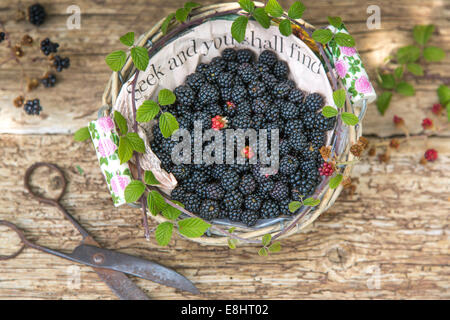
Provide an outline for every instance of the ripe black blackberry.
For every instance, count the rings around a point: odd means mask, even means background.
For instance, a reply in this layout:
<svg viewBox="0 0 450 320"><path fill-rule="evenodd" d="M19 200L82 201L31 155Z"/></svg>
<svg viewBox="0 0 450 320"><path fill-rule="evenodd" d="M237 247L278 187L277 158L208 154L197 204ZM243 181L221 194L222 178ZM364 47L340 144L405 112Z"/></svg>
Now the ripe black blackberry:
<svg viewBox="0 0 450 320"><path fill-rule="evenodd" d="M218 56L213 58L209 65L218 67L221 72L225 70L226 70L227 66L227 61L226 61L222 58Z"/></svg>
<svg viewBox="0 0 450 320"><path fill-rule="evenodd" d="M231 98L234 103L238 104L243 102L247 97L247 91L245 87L244 86L236 85L235 85L232 90L231 94Z"/></svg>
<svg viewBox="0 0 450 320"><path fill-rule="evenodd" d="M56 76L53 74L48 74L46 77L41 79L41 83L47 88L50 87L54 87L56 83Z"/></svg>
<svg viewBox="0 0 450 320"><path fill-rule="evenodd" d="M292 213L289 209L289 205L292 200L290 199L284 199L279 202L280 212L281 215L292 215L295 213Z"/></svg>
<svg viewBox="0 0 450 320"><path fill-rule="evenodd" d="M307 135L309 141L314 149L319 149L324 145L324 141L325 137L324 132L318 131L309 131Z"/></svg>
<svg viewBox="0 0 450 320"><path fill-rule="evenodd" d="M270 73L264 73L260 75L261 79L261 81L265 84L268 89L273 89L273 88L278 82L278 81L274 75Z"/></svg>
<svg viewBox="0 0 450 320"><path fill-rule="evenodd" d="M70 59L66 57L67 58L63 58L58 55L56 55L53 59L53 65L56 69L59 73L60 72L64 69L68 69L70 66Z"/></svg>
<svg viewBox="0 0 450 320"><path fill-rule="evenodd" d="M281 158L288 155L290 153L291 149L291 147L289 141L285 139L281 139L279 143L279 157L281 157Z"/></svg>
<svg viewBox="0 0 450 320"><path fill-rule="evenodd" d="M310 172L314 172L318 170L318 168L321 163L316 159L305 159L305 161L302 161L299 166L300 173L303 175L306 175L310 173Z"/></svg>
<svg viewBox="0 0 450 320"><path fill-rule="evenodd" d="M199 184L195 190L195 194L197 194L201 199L205 199L207 198L206 193L206 184Z"/></svg>
<svg viewBox="0 0 450 320"><path fill-rule="evenodd" d="M25 112L29 115L39 115L42 110L42 108L40 104L40 100L39 99L35 99L33 100L29 100L24 104L24 108Z"/></svg>
<svg viewBox="0 0 450 320"><path fill-rule="evenodd" d="M186 80L186 84L195 92L198 92L202 86L206 83L206 80L205 75L199 72L195 72L187 76Z"/></svg>
<svg viewBox="0 0 450 320"><path fill-rule="evenodd" d="M283 80L287 78L289 71L289 69L287 63L283 61L277 61L274 66L273 69L273 73L275 77L281 80Z"/></svg>
<svg viewBox="0 0 450 320"><path fill-rule="evenodd" d="M220 214L221 209L220 211L219 203L213 200L204 200L201 205L200 210L200 217L206 220L211 220L217 218Z"/></svg>
<svg viewBox="0 0 450 320"><path fill-rule="evenodd" d="M234 83L234 75L230 72L221 72L218 77L217 80L217 84L218 84L220 88L232 88Z"/></svg>
<svg viewBox="0 0 450 320"><path fill-rule="evenodd" d="M252 119L250 115L244 114L238 114L237 116L233 118L231 124L234 129L241 129L245 130L251 128L252 123Z"/></svg>
<svg viewBox="0 0 450 320"><path fill-rule="evenodd" d="M190 176L191 172L191 167L187 165L183 164L179 164L181 165L174 165L171 172L175 177L178 180L176 181L181 181L186 179Z"/></svg>
<svg viewBox="0 0 450 320"><path fill-rule="evenodd" d="M231 169L225 171L222 176L221 179L221 185L225 190L229 191L233 190L237 188L239 184L239 175L235 170Z"/></svg>
<svg viewBox="0 0 450 320"><path fill-rule="evenodd" d="M251 121L251 127L256 130L263 129L265 126L265 116L262 114L254 114Z"/></svg>
<svg viewBox="0 0 450 320"><path fill-rule="evenodd" d="M205 106L204 105L203 112L208 114L212 120L213 116L214 117L218 115L222 115L223 114L223 110L221 106L216 103L212 103Z"/></svg>
<svg viewBox="0 0 450 320"><path fill-rule="evenodd" d="M335 121L335 117L331 118L327 118L322 115L321 113L308 112L304 114L303 113L303 118L302 118L305 128L311 131L313 130L318 131L322 131L322 132L330 130L334 128Z"/></svg>
<svg viewBox="0 0 450 320"><path fill-rule="evenodd" d="M262 199L256 194L251 194L244 198L244 208L248 210L254 210L256 211L260 209L262 204Z"/></svg>
<svg viewBox="0 0 450 320"><path fill-rule="evenodd" d="M250 116L251 114L251 103L247 100L243 100L242 102L238 103L237 104L237 115L240 116L245 115Z"/></svg>
<svg viewBox="0 0 450 320"><path fill-rule="evenodd" d="M268 50L264 50L260 55L258 61L259 62L264 64L271 68L277 63L278 59L276 55L273 51Z"/></svg>
<svg viewBox="0 0 450 320"><path fill-rule="evenodd" d="M279 167L279 172L284 175L290 175L294 174L297 170L299 166L300 163L299 163L298 159L291 155L286 155L281 159Z"/></svg>
<svg viewBox="0 0 450 320"><path fill-rule="evenodd" d="M58 49L59 45L59 44L55 42L51 42L49 38L45 38L45 39L41 41L40 45L40 49L43 53L43 54L47 56L51 53L56 53Z"/></svg>
<svg viewBox="0 0 450 320"><path fill-rule="evenodd" d="M324 100L322 96L318 93L312 93L307 96L304 103L304 108L305 106L306 111L315 112L322 108L324 105Z"/></svg>
<svg viewBox="0 0 450 320"><path fill-rule="evenodd" d="M300 115L300 109L298 106L291 102L286 101L283 107L281 108L280 113L282 117L286 120L293 120L299 117Z"/></svg>
<svg viewBox="0 0 450 320"><path fill-rule="evenodd" d="M287 83L281 82L274 85L272 91L272 95L277 98L283 98L287 97L291 89Z"/></svg>
<svg viewBox="0 0 450 320"><path fill-rule="evenodd" d="M280 181L276 181L278 182L275 182L274 187L270 193L270 195L274 200L279 201L286 199L289 197L289 190L288 186L284 183Z"/></svg>
<svg viewBox="0 0 450 320"><path fill-rule="evenodd" d="M185 206L186 210L193 213L199 213L200 209L201 200L200 199L196 194L191 193L187 193L184 197L184 201L183 203Z"/></svg>
<svg viewBox="0 0 450 320"><path fill-rule="evenodd" d="M225 69L229 72L236 74L238 69L239 69L240 64L239 63L234 61L231 61L227 63L227 68Z"/></svg>
<svg viewBox="0 0 450 320"><path fill-rule="evenodd" d="M261 97L265 94L266 88L263 82L256 80L251 80L248 86L248 93L250 97L255 98Z"/></svg>
<svg viewBox="0 0 450 320"><path fill-rule="evenodd" d="M208 69L208 65L204 63L200 63L196 68L196 72L198 72L204 74L205 74L205 73Z"/></svg>
<svg viewBox="0 0 450 320"><path fill-rule="evenodd" d="M239 186L239 190L240 190L242 194L247 195L251 194L255 191L257 186L256 183L256 182L251 174L246 174L241 177L241 178Z"/></svg>
<svg viewBox="0 0 450 320"><path fill-rule="evenodd" d="M5 32L0 32L0 43L4 41L6 37L6 36Z"/></svg>
<svg viewBox="0 0 450 320"><path fill-rule="evenodd" d="M217 164L212 166L211 173L212 178L219 180L220 178L224 173L227 169L227 168L225 164Z"/></svg>
<svg viewBox="0 0 450 320"><path fill-rule="evenodd" d="M252 107L253 112L257 114L265 114L269 106L268 102L262 97L261 97L253 100Z"/></svg>
<svg viewBox="0 0 450 320"><path fill-rule="evenodd" d="M309 145L306 136L301 133L302 132L297 131L290 135L289 140L290 145L293 150L298 152L302 152L308 149Z"/></svg>
<svg viewBox="0 0 450 320"><path fill-rule="evenodd" d="M252 51L248 49L242 49L237 51L236 60L237 62L241 64L246 63L250 63L253 59L254 55Z"/></svg>
<svg viewBox="0 0 450 320"><path fill-rule="evenodd" d="M266 109L264 113L265 118L267 121L268 122L275 122L279 120L280 118L280 108L274 105L272 105Z"/></svg>
<svg viewBox="0 0 450 320"><path fill-rule="evenodd" d="M188 106L192 106L194 104L195 100L195 95L194 91L188 86L186 85L182 85L180 86L179 86L174 89L174 93L176 97L177 102L182 105Z"/></svg>
<svg viewBox="0 0 450 320"><path fill-rule="evenodd" d="M248 83L257 78L257 74L253 67L250 63L244 63L242 64L241 64L238 70L238 74L243 81L244 83Z"/></svg>
<svg viewBox="0 0 450 320"><path fill-rule="evenodd" d="M208 83L205 83L200 89L198 95L198 99L199 103L204 104L214 103L218 102L220 94L219 91L216 86L212 85Z"/></svg>
<svg viewBox="0 0 450 320"><path fill-rule="evenodd" d="M242 212L241 217L241 221L249 227L254 226L259 218L259 216L258 212L250 210L246 210Z"/></svg>
<svg viewBox="0 0 450 320"><path fill-rule="evenodd" d="M244 199L242 194L238 191L237 190L233 190L226 193L223 199L224 206L228 209L226 210L231 210L240 209Z"/></svg>
<svg viewBox="0 0 450 320"><path fill-rule="evenodd" d="M204 73L207 81L213 84L217 83L219 76L222 72L223 68L219 64L215 65L214 64L210 64L208 68Z"/></svg>
<svg viewBox="0 0 450 320"><path fill-rule="evenodd" d="M274 218L279 216L280 215L280 211L279 206L275 201L270 200L266 200L262 205L260 210L262 219L263 218Z"/></svg>
<svg viewBox="0 0 450 320"><path fill-rule="evenodd" d="M41 4L37 3L28 7L28 21L34 25L39 26L43 24L46 18L46 12L44 8Z"/></svg>
<svg viewBox="0 0 450 320"><path fill-rule="evenodd" d="M253 64L253 67L256 72L258 76L259 77L260 77L264 74L272 73L271 72L271 68L264 64L258 62Z"/></svg>
<svg viewBox="0 0 450 320"><path fill-rule="evenodd" d="M241 218L243 211L239 208L236 209L228 210L226 212L227 217L232 221L241 221Z"/></svg>
<svg viewBox="0 0 450 320"><path fill-rule="evenodd" d="M301 120L299 119L295 119L293 120L287 121L285 125L285 129L284 131L286 135L286 136L290 136L292 134L296 132L301 132L303 128L303 124Z"/></svg>
<svg viewBox="0 0 450 320"><path fill-rule="evenodd" d="M184 203L186 194L186 192L183 187L182 187L179 185L172 190L171 195L171 199L175 201L180 201L178 202Z"/></svg>
<svg viewBox="0 0 450 320"><path fill-rule="evenodd" d="M300 181L298 185L294 188L296 189L291 190L291 194L295 201L300 201L300 196L302 196L305 198L313 194L314 191L317 185L317 183L318 182L310 180L307 176L306 179Z"/></svg>
<svg viewBox="0 0 450 320"><path fill-rule="evenodd" d="M179 117L178 116L177 120L179 124L179 128L180 128L184 129L189 130L192 128L193 122L193 118L191 117L183 116ZM192 114L190 115L192 116Z"/></svg>
<svg viewBox="0 0 450 320"><path fill-rule="evenodd" d="M298 104L302 103L305 97L303 91L300 90L296 88L293 89L292 88L288 95L288 100L291 102Z"/></svg>
<svg viewBox="0 0 450 320"><path fill-rule="evenodd" d="M226 87L222 87L221 89L220 87L220 94L221 100L227 102L231 101L232 97L232 88L230 87L231 88Z"/></svg>
<svg viewBox="0 0 450 320"><path fill-rule="evenodd" d="M225 61L229 62L234 61L236 60L237 54L236 50L232 48L225 48L222 53L222 57Z"/></svg>
<svg viewBox="0 0 450 320"><path fill-rule="evenodd" d="M206 197L209 199L216 200L222 200L225 194L225 190L217 183L211 183L206 186Z"/></svg>

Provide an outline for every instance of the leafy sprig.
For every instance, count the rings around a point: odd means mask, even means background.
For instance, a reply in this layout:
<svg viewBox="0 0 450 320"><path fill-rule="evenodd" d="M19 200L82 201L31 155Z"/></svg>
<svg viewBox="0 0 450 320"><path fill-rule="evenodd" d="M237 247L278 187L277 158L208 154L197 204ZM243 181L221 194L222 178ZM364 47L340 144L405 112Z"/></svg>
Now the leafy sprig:
<svg viewBox="0 0 450 320"><path fill-rule="evenodd" d="M300 197L299 195L300 201L293 201L289 203L289 210L291 213L295 213L298 210L303 206L309 206L314 207L320 204L320 199L316 199L312 197L311 197L304 199L303 200L304 196L300 195Z"/></svg>
<svg viewBox="0 0 450 320"><path fill-rule="evenodd" d="M145 153L145 144L143 140L139 136L136 132L128 132L128 127L127 122L120 112L114 110L114 121L118 130L119 136L119 142L118 153L121 164L129 161L133 155L134 151L141 153Z"/></svg>
<svg viewBox="0 0 450 320"><path fill-rule="evenodd" d="M263 246L258 250L258 254L261 256L268 256L269 253L273 253L278 252L281 250L281 243L277 241L272 243L272 238L271 234L267 234L263 236L261 241Z"/></svg>
<svg viewBox="0 0 450 320"><path fill-rule="evenodd" d="M345 47L355 47L355 41L353 37L347 33L341 31L343 24L341 17L328 17L328 20L331 25L336 28L336 32L329 29L318 29L313 32L312 37L315 41L325 45L332 41L334 41L337 45Z"/></svg>
<svg viewBox="0 0 450 320"><path fill-rule="evenodd" d="M149 56L146 48L140 46L134 45L135 37L134 32L129 32L124 35L120 37L120 42L128 47L129 47L132 60L136 68L140 70L145 71L148 65L149 61ZM120 71L123 67L126 61L127 56L125 51L119 50L111 53L106 56L105 60L108 66L115 72Z"/></svg>
<svg viewBox="0 0 450 320"><path fill-rule="evenodd" d="M198 7L202 5L199 4L194 2L186 2L184 6L184 7L177 9L175 13L170 13L163 22L161 26L161 30L163 34L167 34L168 29L170 25L174 20L174 19L179 22L183 23L188 20L188 18L190 14L193 9Z"/></svg>
<svg viewBox="0 0 450 320"><path fill-rule="evenodd" d="M348 125L352 126L356 125L359 121L358 117L352 113L348 112L343 112L342 109L344 107L346 100L346 93L345 89L340 89L333 92L333 98L334 102L338 109L337 110L331 106L325 106L322 110L322 115L328 118L334 117L339 114L343 122Z"/></svg>

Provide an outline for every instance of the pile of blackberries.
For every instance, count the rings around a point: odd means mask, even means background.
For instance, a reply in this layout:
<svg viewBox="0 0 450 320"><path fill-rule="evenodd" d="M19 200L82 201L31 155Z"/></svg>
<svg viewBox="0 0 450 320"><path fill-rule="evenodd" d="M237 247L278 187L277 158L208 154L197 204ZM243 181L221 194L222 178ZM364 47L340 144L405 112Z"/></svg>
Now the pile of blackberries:
<svg viewBox="0 0 450 320"><path fill-rule="evenodd" d="M186 209L207 220L218 219L227 219L241 222L249 226L255 225L259 219L273 218L283 215L290 215L289 203L312 195L322 179L318 170L323 162L319 149L325 142L325 132L334 128L336 118L326 118L319 112L324 105L324 98L318 93L307 94L299 89L292 80L288 79L289 69L286 62L279 60L274 52L266 50L256 59L252 51L246 49L238 50L228 48L223 51L221 56L215 58L208 64L198 64L196 72L186 77L184 85L177 87L174 91L177 98L175 104L164 108L176 116L181 128L189 130L194 140L193 127L194 121L201 121L204 130L213 128L224 135L224 128L239 129L279 129L279 167L277 172L269 175L263 173L261 161L251 165L248 160L254 156L250 144L241 150L234 149L234 157L245 160L245 164L225 164L225 155L226 149L224 144L224 164L194 164L194 147L191 152L191 164L173 164L171 157L172 149L177 142L163 137L158 127L154 127L151 148L161 161L161 166L176 177L178 184L171 194L172 199L183 203ZM211 141L207 141L202 144L203 149L211 145ZM268 139L272 139L270 130Z"/></svg>
<svg viewBox="0 0 450 320"><path fill-rule="evenodd" d="M29 100L25 102L24 108L25 112L29 115L39 115L42 110L42 108L40 104L40 100L39 99L35 99L33 100Z"/></svg>

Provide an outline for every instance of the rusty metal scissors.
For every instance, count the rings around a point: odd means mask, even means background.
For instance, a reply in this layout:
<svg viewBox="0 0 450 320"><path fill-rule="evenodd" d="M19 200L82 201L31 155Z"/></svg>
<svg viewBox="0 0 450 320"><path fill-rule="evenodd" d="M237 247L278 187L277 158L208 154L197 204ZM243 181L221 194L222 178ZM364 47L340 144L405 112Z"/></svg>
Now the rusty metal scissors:
<svg viewBox="0 0 450 320"><path fill-rule="evenodd" d="M72 253L64 253L45 247L38 245L27 240L23 232L15 225L7 221L0 220L0 224L9 228L16 232L22 241L22 247L16 252L7 256L0 255L0 260L5 260L12 259L19 255L25 247L29 247L66 259L85 265L91 266L98 275L120 299L129 300L149 300L148 296L133 282L124 273L132 275L158 283L196 294L200 293L192 282L180 274L168 268L156 263L126 254L100 248L100 245L88 233L62 206L60 202L66 188L67 182L61 169L53 164L40 162L34 164L26 171L25 178L25 187L34 198L43 203L57 207L79 232L82 236L81 244L74 249ZM47 167L57 172L62 179L63 184L60 194L54 198L47 198L37 194L32 190L29 182L31 174L37 167Z"/></svg>

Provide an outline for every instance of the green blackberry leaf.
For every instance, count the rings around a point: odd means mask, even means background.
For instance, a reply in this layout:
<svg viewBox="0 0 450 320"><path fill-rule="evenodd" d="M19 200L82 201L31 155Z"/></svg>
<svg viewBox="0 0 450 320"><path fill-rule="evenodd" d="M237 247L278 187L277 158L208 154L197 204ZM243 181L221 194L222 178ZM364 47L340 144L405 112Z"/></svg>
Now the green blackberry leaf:
<svg viewBox="0 0 450 320"><path fill-rule="evenodd" d="M171 21L172 21L175 16L175 13L170 13L163 22L161 26L161 30L164 35L166 34Z"/></svg>
<svg viewBox="0 0 450 320"><path fill-rule="evenodd" d="M160 117L159 121L159 125L161 132L165 138L167 138L171 136L179 127L179 125L176 119L172 114L168 112L164 112Z"/></svg>
<svg viewBox="0 0 450 320"><path fill-rule="evenodd" d="M380 81L380 86L385 89L392 89L395 87L396 83L394 76L391 74L382 74L380 75L381 83Z"/></svg>
<svg viewBox="0 0 450 320"><path fill-rule="evenodd" d="M265 11L273 17L280 17L282 16L284 11L280 4L279 4L277 0L268 0L268 1L265 7Z"/></svg>
<svg viewBox="0 0 450 320"><path fill-rule="evenodd" d="M447 121L450 122L450 102L448 102L445 106L447 114Z"/></svg>
<svg viewBox="0 0 450 320"><path fill-rule="evenodd" d="M338 112L336 109L330 106L325 106L322 110L322 115L326 117L327 118L331 118L337 116Z"/></svg>
<svg viewBox="0 0 450 320"><path fill-rule="evenodd" d="M139 46L131 49L131 55L133 62L137 69L142 70L140 71L145 71L148 65L149 61L149 56L147 51L148 50L143 47L139 47Z"/></svg>
<svg viewBox="0 0 450 320"><path fill-rule="evenodd" d="M160 111L160 107L155 101L149 100L145 100L142 105L138 108L136 115L136 120L139 122L146 122L150 121L155 118L155 117Z"/></svg>
<svg viewBox="0 0 450 320"><path fill-rule="evenodd" d="M83 175L84 174L84 170L78 165L77 164L76 168L80 175Z"/></svg>
<svg viewBox="0 0 450 320"><path fill-rule="evenodd" d="M338 108L343 108L345 104L346 100L346 93L345 89L340 89L333 92L333 98L334 102Z"/></svg>
<svg viewBox="0 0 450 320"><path fill-rule="evenodd" d="M79 129L74 133L73 137L75 141L84 141L90 138L90 135L88 127L84 127Z"/></svg>
<svg viewBox="0 0 450 320"><path fill-rule="evenodd" d="M253 1L249 0L241 0L238 2L241 8L245 11L249 13L253 13L255 9L255 6Z"/></svg>
<svg viewBox="0 0 450 320"><path fill-rule="evenodd" d="M397 59L398 63L403 64L415 62L420 58L421 54L421 50L417 46L411 45L410 46L406 46L398 49L397 54Z"/></svg>
<svg viewBox="0 0 450 320"><path fill-rule="evenodd" d="M355 42L354 38L350 35L346 33L341 32L337 32L339 33L336 33L334 38L336 42L339 46L349 47L353 47L355 46Z"/></svg>
<svg viewBox="0 0 450 320"><path fill-rule="evenodd" d="M201 219L200 218L196 218L192 217L194 218L187 218L179 221L178 224L178 228L180 233L185 236L189 238L194 238L202 236L211 225L212 224L207 223Z"/></svg>
<svg viewBox="0 0 450 320"><path fill-rule="evenodd" d="M268 252L266 248L264 247L263 246L260 250L259 248L258 255L263 256L268 256Z"/></svg>
<svg viewBox="0 0 450 320"><path fill-rule="evenodd" d="M425 45L429 40L429 39L434 31L435 27L434 25L416 25L413 30L413 35L416 42L421 45Z"/></svg>
<svg viewBox="0 0 450 320"><path fill-rule="evenodd" d="M407 64L407 70L413 74L417 76L423 76L424 74L423 68L418 64L414 63L411 63Z"/></svg>
<svg viewBox="0 0 450 320"><path fill-rule="evenodd" d="M138 133L134 132L129 132L126 136L132 147L134 151L140 152L141 153L145 153L145 144L143 140L139 137Z"/></svg>
<svg viewBox="0 0 450 320"><path fill-rule="evenodd" d="M431 62L437 62L443 60L445 57L445 51L442 49L438 47L433 46L429 46L425 48L423 54L426 61Z"/></svg>
<svg viewBox="0 0 450 320"><path fill-rule="evenodd" d="M268 246L270 243L272 238L271 234L265 234L262 238L262 245L264 246Z"/></svg>
<svg viewBox="0 0 450 320"><path fill-rule="evenodd" d="M356 125L359 121L358 117L352 113L347 112L343 112L341 115L341 118L344 123L350 126L352 126Z"/></svg>
<svg viewBox="0 0 450 320"><path fill-rule="evenodd" d="M274 243L268 248L269 252L275 253L280 251L281 249L281 244L280 242L276 242Z"/></svg>
<svg viewBox="0 0 450 320"><path fill-rule="evenodd" d="M228 245L230 249L236 249L236 246L238 242L237 239L233 238L229 238L228 241Z"/></svg>
<svg viewBox="0 0 450 320"><path fill-rule="evenodd" d="M405 96L413 96L415 95L415 91L414 87L410 84L406 82L401 82L397 85L396 90L397 92Z"/></svg>
<svg viewBox="0 0 450 320"><path fill-rule="evenodd" d="M343 178L342 174L337 174L336 176L330 179L329 184L330 188L332 189L336 189L340 184Z"/></svg>
<svg viewBox="0 0 450 320"><path fill-rule="evenodd" d="M228 229L228 231L230 234L233 233L236 229L236 227L232 227Z"/></svg>
<svg viewBox="0 0 450 320"><path fill-rule="evenodd" d="M307 206L311 206L313 207L318 205L319 203L320 205L320 199L315 199L311 197L309 198L308 198L303 201L303 205Z"/></svg>
<svg viewBox="0 0 450 320"><path fill-rule="evenodd" d="M245 39L245 35L248 22L248 18L243 16L239 16L233 23L231 28L231 32L234 39L240 43Z"/></svg>
<svg viewBox="0 0 450 320"><path fill-rule="evenodd" d="M312 38L316 41L323 44L327 44L333 37L333 33L328 29L317 29L319 30L315 30L312 35Z"/></svg>
<svg viewBox="0 0 450 320"><path fill-rule="evenodd" d="M126 119L122 116L120 112L116 111L114 111L114 120L119 130L121 135L126 135L128 132L128 127Z"/></svg>
<svg viewBox="0 0 450 320"><path fill-rule="evenodd" d="M449 87L445 85L441 85L438 89L437 91L440 103L443 105L446 105L449 101L450 103L450 89Z"/></svg>
<svg viewBox="0 0 450 320"><path fill-rule="evenodd" d="M289 203L289 210L291 213L295 213L302 205L302 203L298 201L293 201Z"/></svg>
<svg viewBox="0 0 450 320"><path fill-rule="evenodd" d="M120 165L130 160L133 155L133 148L130 143L127 137L126 136L122 136L121 138L120 136L119 144L118 153L120 161Z"/></svg>
<svg viewBox="0 0 450 320"><path fill-rule="evenodd" d="M176 20L180 22L184 22L186 21L190 11L185 8L180 8L176 10L175 16Z"/></svg>
<svg viewBox="0 0 450 320"><path fill-rule="evenodd" d="M306 8L304 4L302 2L298 1L297 1L292 4L288 11L288 17L292 19L300 19L303 15L304 12Z"/></svg>
<svg viewBox="0 0 450 320"><path fill-rule="evenodd" d="M292 27L290 21L287 19L285 19L281 21L279 25L279 30L282 35L287 36L291 35L292 33Z"/></svg>
<svg viewBox="0 0 450 320"><path fill-rule="evenodd" d="M201 6L201 4L193 2L186 2L184 6L184 8L190 12L193 9Z"/></svg>
<svg viewBox="0 0 450 320"><path fill-rule="evenodd" d="M135 35L134 32L129 32L127 33L121 37L120 38L120 42L125 45L131 47L134 43L134 39Z"/></svg>
<svg viewBox="0 0 450 320"><path fill-rule="evenodd" d="M270 18L265 11L264 8L256 8L254 11L253 16L262 27L266 29L270 27L271 20Z"/></svg>
<svg viewBox="0 0 450 320"><path fill-rule="evenodd" d="M152 214L152 215L156 216L159 212L167 207L167 203L165 201L163 197L158 191L154 190L150 191L147 197L147 202L149 210Z"/></svg>
<svg viewBox="0 0 450 320"><path fill-rule="evenodd" d="M394 75L397 80L399 80L403 77L404 69L403 65L398 67L394 70Z"/></svg>
<svg viewBox="0 0 450 320"><path fill-rule="evenodd" d="M144 179L145 183L149 185L157 185L161 183L157 180L152 172L153 171L148 170L146 172L145 170Z"/></svg>
<svg viewBox="0 0 450 320"><path fill-rule="evenodd" d="M158 97L158 101L161 106L164 106L169 105L175 103L176 99L176 97L174 93L171 90L167 89L163 89L159 92Z"/></svg>
<svg viewBox="0 0 450 320"><path fill-rule="evenodd" d="M173 230L173 224L170 222L165 221L167 222L160 223L156 229L155 232L155 236L157 243L161 246L167 246L170 241L172 236Z"/></svg>
<svg viewBox="0 0 450 320"><path fill-rule="evenodd" d="M181 212L180 210L170 205L168 205L162 210L161 214L168 219L173 220L175 220L180 216ZM184 208L183 204L177 201L172 201L175 203L180 206Z"/></svg>
<svg viewBox="0 0 450 320"><path fill-rule="evenodd" d="M122 69L126 61L126 57L127 57L125 52L121 50L110 53L106 56L105 61L110 68L111 69L116 72Z"/></svg>
<svg viewBox="0 0 450 320"><path fill-rule="evenodd" d="M342 25L342 19L339 17L328 17L328 22L329 20L330 25L334 26L336 29L340 29Z"/></svg>
<svg viewBox="0 0 450 320"><path fill-rule="evenodd" d="M390 92L384 92L380 95L379 95L376 102L377 108L381 115L384 115L385 112L388 108L392 97L392 93Z"/></svg>
<svg viewBox="0 0 450 320"><path fill-rule="evenodd" d="M127 203L133 203L137 201L143 194L145 190L145 186L141 181L137 180L132 180L127 186L124 191L125 199Z"/></svg>

